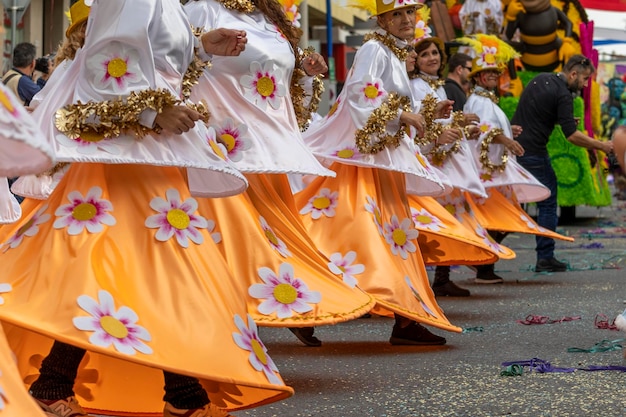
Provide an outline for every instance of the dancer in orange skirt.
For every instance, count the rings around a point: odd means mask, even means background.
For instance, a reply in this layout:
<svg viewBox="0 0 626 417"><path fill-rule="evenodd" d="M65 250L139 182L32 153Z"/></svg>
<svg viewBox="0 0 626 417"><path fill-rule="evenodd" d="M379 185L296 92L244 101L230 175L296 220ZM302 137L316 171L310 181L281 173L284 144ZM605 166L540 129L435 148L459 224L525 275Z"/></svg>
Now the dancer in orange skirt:
<svg viewBox="0 0 626 417"><path fill-rule="evenodd" d="M47 416L87 416L83 408L105 415L226 416L226 411L253 407L286 398L294 391L285 385L259 336L230 270L207 230L210 221L199 213L195 196L216 197L235 195L246 188L247 182L237 170L217 156L206 142L212 133L199 121L205 110L186 101L197 65L202 65L197 54L239 54L246 46L245 31L216 29L196 39L178 0L94 0L85 45L33 115L54 145L58 161L72 164L47 201L26 200L23 205L24 220L0 229L0 282L8 286L0 312L23 379Z"/></svg>
<svg viewBox="0 0 626 417"><path fill-rule="evenodd" d="M443 191L442 185L427 163L415 156L416 149L405 133L405 126L414 126L422 135L425 128L423 116L412 112L417 103L412 102L405 62L411 52L405 38L413 36L417 8L421 6L415 2L391 3L378 2L359 2L377 21L379 28L366 37L366 41L358 51L341 94L327 116L311 125L304 135L305 141L314 151L317 157L338 174L334 179L317 178L296 196L300 212L312 238L348 280L355 282L377 300L377 312L392 312L396 318L390 339L391 344L422 345L445 344L445 338L432 334L421 323L452 331L461 330L450 323L434 299L417 242L418 233L413 224L406 197L405 175L413 176L423 193L438 193Z"/></svg>
<svg viewBox="0 0 626 417"><path fill-rule="evenodd" d="M205 70L192 96L195 101L206 101L212 116L210 123L215 132L214 147L223 149L223 153L249 180L249 188L243 194L225 199L204 199L199 201L199 212L215 220L214 232L220 235L219 247L237 279L241 294L246 300L249 313L258 325L290 328L302 342L309 346L319 346L322 342L313 335L314 326L336 323L356 318L368 312L375 303L371 297L350 283L346 284L330 259L322 255L308 235L297 210L287 174L306 174L320 176L334 176L333 172L323 167L302 141L299 124L305 124L310 115L305 106L304 88L306 84L320 86L318 76L328 69L321 56L312 52L303 53L297 46L301 32L287 20L279 2L263 0L240 1L234 9L230 3L214 0L195 0L184 6L195 27L218 27L244 29L247 33L248 43L244 52L237 57L214 57L210 69Z"/></svg>

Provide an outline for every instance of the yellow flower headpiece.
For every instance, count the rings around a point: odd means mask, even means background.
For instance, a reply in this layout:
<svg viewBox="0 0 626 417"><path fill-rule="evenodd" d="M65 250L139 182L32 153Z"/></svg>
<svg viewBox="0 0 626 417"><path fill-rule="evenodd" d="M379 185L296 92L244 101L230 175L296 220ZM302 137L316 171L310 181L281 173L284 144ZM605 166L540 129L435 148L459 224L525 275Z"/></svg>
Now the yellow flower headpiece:
<svg viewBox="0 0 626 417"><path fill-rule="evenodd" d="M69 36L71 32L75 30L81 23L87 20L89 15L90 9L92 2L91 0L80 0L70 7L69 12L66 12L70 25L66 31L66 36Z"/></svg>
<svg viewBox="0 0 626 417"><path fill-rule="evenodd" d="M494 35L478 34L473 37L465 37L458 39L458 41L470 46L475 54L472 63L472 68L469 77L472 77L479 72L487 70L495 70L502 72L506 67L507 63L511 60L520 56L518 52L512 47Z"/></svg>
<svg viewBox="0 0 626 417"><path fill-rule="evenodd" d="M437 44L438 48L441 52L445 52L445 46L443 41L437 37L432 36L432 30L429 25L430 21L430 17L431 11L427 5L418 10L415 31L415 37L413 41L413 46L416 48L422 41L429 40Z"/></svg>
<svg viewBox="0 0 626 417"><path fill-rule="evenodd" d="M419 8L423 6L422 4L415 0L348 0L348 6L358 8L366 11L370 14L372 18L387 12L398 9L408 7L415 7Z"/></svg>
<svg viewBox="0 0 626 417"><path fill-rule="evenodd" d="M303 0L277 0L281 5L286 16L293 26L300 28L301 25L300 22L301 15L299 11L299 6Z"/></svg>

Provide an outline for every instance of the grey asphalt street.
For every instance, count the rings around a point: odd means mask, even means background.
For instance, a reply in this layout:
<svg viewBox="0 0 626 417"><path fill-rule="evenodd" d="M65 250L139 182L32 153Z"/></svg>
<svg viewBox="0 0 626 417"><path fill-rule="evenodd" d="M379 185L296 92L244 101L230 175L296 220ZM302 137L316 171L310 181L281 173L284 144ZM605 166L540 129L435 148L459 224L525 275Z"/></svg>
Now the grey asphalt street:
<svg viewBox="0 0 626 417"><path fill-rule="evenodd" d="M236 417L292 417L317 416L321 417L496 416L562 417L570 416L626 417L626 372L604 370L594 372L579 370L569 373L531 373L527 366L521 376L501 376L502 362L540 359L561 368L587 368L591 366L626 365L620 345L626 346L625 333L596 327L594 320L604 314L611 322L626 306L626 202L616 202L613 206L602 208L578 207L576 222L558 228L560 232L576 237L575 243L557 242L557 257L569 263L568 272L551 274L535 274L532 270L535 260L533 236L511 235L503 242L517 252L517 259L497 263L495 271L506 279L503 285L477 285L472 282L473 272L464 266L453 269L452 280L472 291L470 298L440 298L440 303L451 322L468 330L459 334L432 329L435 333L446 336L448 343L440 347L391 346L388 342L394 320L381 317L363 318L337 325L318 328L315 333L324 343L318 348L304 347L287 329L261 328L260 334L286 382L296 390L295 396L282 402L235 413ZM529 325L517 323L531 315L548 317L556 323ZM579 348L580 352L568 352L568 348Z"/></svg>

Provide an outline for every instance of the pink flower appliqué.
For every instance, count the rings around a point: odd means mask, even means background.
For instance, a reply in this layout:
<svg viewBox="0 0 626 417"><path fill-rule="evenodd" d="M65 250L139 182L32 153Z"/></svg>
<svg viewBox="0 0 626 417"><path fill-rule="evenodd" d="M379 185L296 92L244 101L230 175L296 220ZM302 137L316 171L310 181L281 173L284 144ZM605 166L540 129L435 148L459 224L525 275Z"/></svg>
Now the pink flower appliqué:
<svg viewBox="0 0 626 417"><path fill-rule="evenodd" d="M90 188L85 197L78 191L73 191L68 194L68 199L71 203L59 207L55 212L57 219L53 225L54 228L59 229L67 227L69 235L76 235L82 232L85 227L91 233L100 233L103 229L103 225L112 226L116 224L115 218L108 212L113 210L113 205L107 200L100 198L102 194L102 189L98 186Z"/></svg>
<svg viewBox="0 0 626 417"><path fill-rule="evenodd" d="M278 375L278 369L273 361L267 352L267 349L261 340L258 334L258 329L251 316L247 315L248 326L239 315L234 315L234 321L240 333L235 332L232 334L235 344L242 349L250 352L249 359L250 363L256 371L263 372L268 379L270 383L277 385L284 385Z"/></svg>
<svg viewBox="0 0 626 417"><path fill-rule="evenodd" d="M160 197L153 198L150 203L150 207L159 213L146 218L145 226L149 228L158 228L155 238L160 241L166 241L175 235L179 245L186 248L189 244L188 239L197 244L201 244L204 240L203 236L198 229L205 229L208 225L207 220L203 217L195 213L198 207L197 201L193 198L188 198L182 202L179 193L176 189L168 189L166 193L167 201Z"/></svg>
<svg viewBox="0 0 626 417"><path fill-rule="evenodd" d="M98 301L86 295L81 295L77 300L79 306L92 316L86 317L77 317L73 319L74 326L80 330L94 332L89 339L92 344L106 348L112 344L118 352L134 356L136 350L145 354L152 354L152 349L141 340L150 341L152 337L145 328L136 324L138 320L137 314L130 307L123 306L116 311L112 294L101 289L98 293Z"/></svg>
<svg viewBox="0 0 626 417"><path fill-rule="evenodd" d="M323 215L327 217L334 217L336 208L338 204L338 192L332 192L327 188L323 188L318 195L312 197L300 211L300 214L306 214L311 213L311 217L314 219L318 219Z"/></svg>
<svg viewBox="0 0 626 417"><path fill-rule="evenodd" d="M344 256L339 252L331 254L328 266L331 272L338 275L341 275L344 283L353 288L358 284L358 280L353 275L364 273L366 267L362 264L353 264L357 256L356 251L350 251Z"/></svg>
<svg viewBox="0 0 626 417"><path fill-rule="evenodd" d="M412 227L412 220L408 218L405 218L400 222L396 214L392 215L390 223L385 223L384 228L384 235L386 242L390 245L392 254L399 255L404 259L408 259L408 252L416 252L417 247L413 240L417 239L419 232Z"/></svg>
<svg viewBox="0 0 626 417"><path fill-rule="evenodd" d="M280 264L278 275L271 268L264 267L260 268L258 274L265 284L253 284L248 291L251 296L258 299L266 299L258 307L258 311L263 314L268 315L276 312L278 318L287 318L292 317L294 311L301 314L311 311L312 307L308 303L319 303L321 300L321 294L316 291L310 291L304 281L294 276L293 266L287 263Z"/></svg>

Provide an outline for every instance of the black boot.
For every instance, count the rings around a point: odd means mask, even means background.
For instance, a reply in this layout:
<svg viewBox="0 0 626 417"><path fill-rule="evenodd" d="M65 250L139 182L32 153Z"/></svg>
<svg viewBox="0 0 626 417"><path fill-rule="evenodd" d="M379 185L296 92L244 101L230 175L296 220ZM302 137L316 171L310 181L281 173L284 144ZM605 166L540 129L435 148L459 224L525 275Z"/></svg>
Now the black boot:
<svg viewBox="0 0 626 417"><path fill-rule="evenodd" d="M396 315L395 316L396 319L389 342L393 345L420 345L424 346L431 345L442 345L446 343L446 339L444 337L438 336L432 333L426 328L420 324L412 320Z"/></svg>
<svg viewBox="0 0 626 417"><path fill-rule="evenodd" d="M437 266L435 270L435 275L432 287L435 296L441 296L464 297L470 296L470 291L462 288L453 283L449 278L450 270L450 266Z"/></svg>
<svg viewBox="0 0 626 417"><path fill-rule="evenodd" d="M321 346L322 342L318 338L314 336L314 327L303 327L301 328L288 328L299 340L307 346L313 347L317 347Z"/></svg>
<svg viewBox="0 0 626 417"><path fill-rule="evenodd" d="M479 284L494 284L503 283L503 278L495 274L494 268L495 268L494 264L488 264L486 265L480 265L476 266L476 270L477 274L476 277L475 282Z"/></svg>

